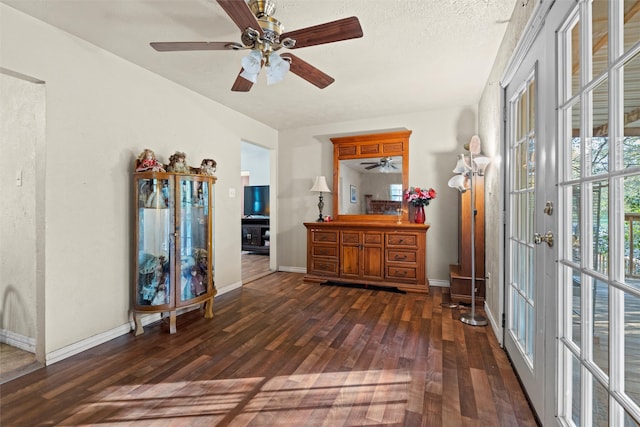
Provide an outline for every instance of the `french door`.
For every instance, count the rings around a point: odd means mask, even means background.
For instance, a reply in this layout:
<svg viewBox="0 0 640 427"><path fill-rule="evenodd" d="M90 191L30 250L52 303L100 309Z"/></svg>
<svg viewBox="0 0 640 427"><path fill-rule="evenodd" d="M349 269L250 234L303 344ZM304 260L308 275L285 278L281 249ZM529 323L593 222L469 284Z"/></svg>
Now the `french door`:
<svg viewBox="0 0 640 427"><path fill-rule="evenodd" d="M546 361L545 330L554 324L549 321L553 315L547 300L553 290L547 285L555 282L554 256L555 214L553 207L555 201L553 139L549 129L540 125L548 121L549 112L539 107L552 100L553 88L547 72L545 37L542 33L531 45L505 91L505 108L506 114L505 145L506 169L505 192L506 221L505 236L505 313L504 345L538 415L542 417L545 406L545 381L549 367Z"/></svg>
<svg viewBox="0 0 640 427"><path fill-rule="evenodd" d="M557 407L558 421L565 425L588 426L640 426L640 2L636 0L582 0L577 3L557 32L559 87L556 106L558 117L560 229L558 256L558 364Z"/></svg>

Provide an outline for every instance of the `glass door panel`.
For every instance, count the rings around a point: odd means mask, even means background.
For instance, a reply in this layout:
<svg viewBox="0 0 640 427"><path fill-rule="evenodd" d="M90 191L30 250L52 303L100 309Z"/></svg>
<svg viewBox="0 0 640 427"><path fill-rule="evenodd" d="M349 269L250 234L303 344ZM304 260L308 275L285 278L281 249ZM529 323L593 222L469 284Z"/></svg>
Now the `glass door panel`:
<svg viewBox="0 0 640 427"><path fill-rule="evenodd" d="M179 302L185 302L206 294L211 284L211 279L208 274L208 270L211 236L211 231L208 226L209 222L211 196L208 182L189 176L179 176L178 191L179 208L177 211L179 228L178 232L179 240L177 248L177 253L181 260L179 276L180 289L179 294Z"/></svg>
<svg viewBox="0 0 640 427"><path fill-rule="evenodd" d="M164 305L169 303L172 287L170 266L172 265L170 255L173 218L171 216L169 207L172 181L165 179L139 179L137 187L137 205L138 239L137 245L138 261L137 291L135 297L137 305L150 306Z"/></svg>

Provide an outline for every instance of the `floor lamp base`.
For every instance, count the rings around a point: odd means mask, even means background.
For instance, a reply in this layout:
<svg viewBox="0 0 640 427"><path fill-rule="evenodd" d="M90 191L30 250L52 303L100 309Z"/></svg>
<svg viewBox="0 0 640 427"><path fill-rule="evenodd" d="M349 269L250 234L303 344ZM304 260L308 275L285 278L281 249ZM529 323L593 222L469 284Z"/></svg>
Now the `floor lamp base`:
<svg viewBox="0 0 640 427"><path fill-rule="evenodd" d="M470 313L463 313L462 315L461 313L460 321L466 324L474 326L484 326L488 324L488 323L487 319L483 316L478 314Z"/></svg>

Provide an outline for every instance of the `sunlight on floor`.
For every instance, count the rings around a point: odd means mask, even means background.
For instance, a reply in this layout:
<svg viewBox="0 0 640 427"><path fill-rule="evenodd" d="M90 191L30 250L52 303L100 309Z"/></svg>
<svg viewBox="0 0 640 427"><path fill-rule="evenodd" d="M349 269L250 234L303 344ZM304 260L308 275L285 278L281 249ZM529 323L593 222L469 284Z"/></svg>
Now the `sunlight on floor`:
<svg viewBox="0 0 640 427"><path fill-rule="evenodd" d="M103 393L90 397L81 404L78 411L64 421L64 425L82 424L86 417L95 417L96 412L104 414L103 422L108 423L148 424L154 422L204 423L213 426L224 420L232 426L261 425L310 425L309 420L320 420L326 425L340 424L356 411L362 410L359 419L378 424L392 424L402 422L409 397L410 372L399 370L378 370L283 376L272 378L251 378L205 381L162 383L151 386L131 384L108 388Z"/></svg>

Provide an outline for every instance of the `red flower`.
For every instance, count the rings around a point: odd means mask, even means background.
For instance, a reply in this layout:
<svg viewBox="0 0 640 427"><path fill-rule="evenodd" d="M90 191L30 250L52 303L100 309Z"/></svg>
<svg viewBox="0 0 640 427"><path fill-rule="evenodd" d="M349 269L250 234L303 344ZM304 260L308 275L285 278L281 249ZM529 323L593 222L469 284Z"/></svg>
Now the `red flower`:
<svg viewBox="0 0 640 427"><path fill-rule="evenodd" d="M432 188L426 189L422 189L418 187L411 187L405 191L404 196L404 200L410 203L415 206L425 206L429 205L430 201L436 197L436 191Z"/></svg>

